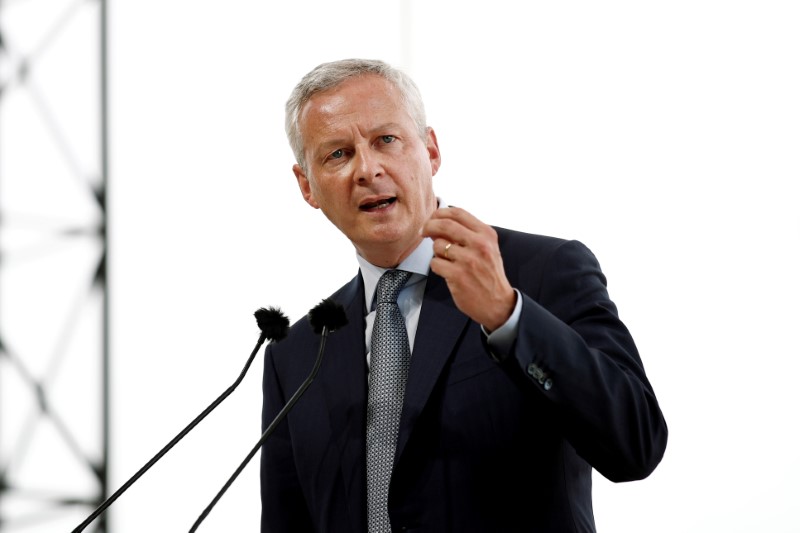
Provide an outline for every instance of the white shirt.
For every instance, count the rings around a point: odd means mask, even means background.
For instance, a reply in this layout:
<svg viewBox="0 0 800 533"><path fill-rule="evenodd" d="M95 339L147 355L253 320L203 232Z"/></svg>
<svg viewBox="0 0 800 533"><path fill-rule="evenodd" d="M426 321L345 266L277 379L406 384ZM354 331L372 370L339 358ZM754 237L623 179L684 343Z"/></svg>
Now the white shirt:
<svg viewBox="0 0 800 533"><path fill-rule="evenodd" d="M409 345L413 354L414 342L431 260L434 256L433 247L433 241L429 238L424 238L420 244L396 269L413 273L411 277L398 295L398 306L405 319L406 328L409 338ZM388 269L374 266L358 254L357 257L364 283L365 309L369 310L366 319L365 337L367 356L367 363L369 367L371 351L371 339L375 316L375 295L379 279Z"/></svg>

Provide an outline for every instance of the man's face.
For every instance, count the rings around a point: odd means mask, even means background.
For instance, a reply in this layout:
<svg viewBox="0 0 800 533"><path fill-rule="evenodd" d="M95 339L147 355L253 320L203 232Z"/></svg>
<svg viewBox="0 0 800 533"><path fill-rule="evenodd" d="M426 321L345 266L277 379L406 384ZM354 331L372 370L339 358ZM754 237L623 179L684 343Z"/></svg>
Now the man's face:
<svg viewBox="0 0 800 533"><path fill-rule="evenodd" d="M376 74L350 78L335 88L316 94L302 108L299 118L299 127L304 143L307 172L295 165L293 169L306 202L313 207L321 209L330 221L351 240L360 254L374 264L386 267L395 266L414 250L421 240L420 230L437 206L431 180L441 164L435 133L429 128L424 140L402 103L399 91L389 82Z"/></svg>

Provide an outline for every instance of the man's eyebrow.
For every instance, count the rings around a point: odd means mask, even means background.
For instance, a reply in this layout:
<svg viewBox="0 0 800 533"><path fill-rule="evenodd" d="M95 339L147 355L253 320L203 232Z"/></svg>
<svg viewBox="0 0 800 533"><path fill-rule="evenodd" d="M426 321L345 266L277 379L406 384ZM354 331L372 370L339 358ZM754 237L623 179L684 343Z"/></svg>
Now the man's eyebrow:
<svg viewBox="0 0 800 533"><path fill-rule="evenodd" d="M328 139L319 144L316 151L327 153L328 150L344 146L350 142L348 138L343 137L339 138ZM368 135L374 135L380 132L389 132L398 130L402 127L399 123L393 122L386 122L375 126L367 130Z"/></svg>
<svg viewBox="0 0 800 533"><path fill-rule="evenodd" d="M335 147L341 147L349 142L343 138L337 138L335 139L327 140L317 146L317 150L316 151L325 153L331 149Z"/></svg>

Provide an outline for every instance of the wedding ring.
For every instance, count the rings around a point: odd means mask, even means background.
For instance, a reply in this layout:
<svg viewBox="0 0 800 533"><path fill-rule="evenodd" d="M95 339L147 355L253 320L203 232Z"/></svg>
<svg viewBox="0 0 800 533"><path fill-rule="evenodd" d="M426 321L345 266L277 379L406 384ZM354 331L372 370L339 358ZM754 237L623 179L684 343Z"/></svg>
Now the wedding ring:
<svg viewBox="0 0 800 533"><path fill-rule="evenodd" d="M449 260L449 255L448 255L450 247L451 247L453 243L451 242L447 244L444 249L444 257Z"/></svg>

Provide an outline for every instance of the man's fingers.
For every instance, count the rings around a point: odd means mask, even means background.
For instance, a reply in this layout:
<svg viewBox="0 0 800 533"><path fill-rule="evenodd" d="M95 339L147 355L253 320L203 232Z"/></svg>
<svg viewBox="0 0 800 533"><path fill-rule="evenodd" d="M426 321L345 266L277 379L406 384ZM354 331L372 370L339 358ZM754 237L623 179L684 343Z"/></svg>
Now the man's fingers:
<svg viewBox="0 0 800 533"><path fill-rule="evenodd" d="M486 225L464 210L456 208L445 208L437 210L434 214L425 224L423 228L423 236L429 237L433 239L443 239L466 247L480 233L485 230Z"/></svg>
<svg viewBox="0 0 800 533"><path fill-rule="evenodd" d="M466 210L456 207L444 207L446 208L437 209L431 217L431 220L451 220L473 231L478 231L485 224Z"/></svg>

